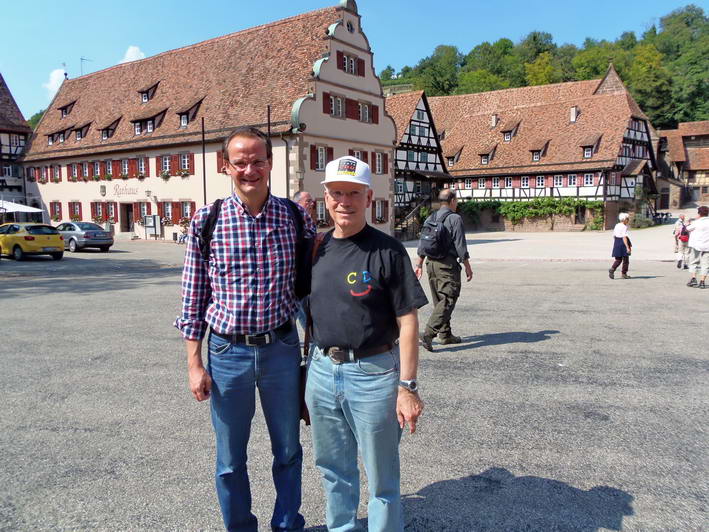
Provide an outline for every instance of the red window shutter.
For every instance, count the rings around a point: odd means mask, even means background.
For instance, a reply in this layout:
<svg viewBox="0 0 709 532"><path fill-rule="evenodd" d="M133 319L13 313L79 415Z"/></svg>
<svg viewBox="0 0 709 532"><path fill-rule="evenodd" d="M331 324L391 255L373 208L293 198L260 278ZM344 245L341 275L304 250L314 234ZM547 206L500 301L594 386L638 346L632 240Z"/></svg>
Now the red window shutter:
<svg viewBox="0 0 709 532"><path fill-rule="evenodd" d="M96 204L95 202L91 202L90 205L91 217L92 221L96 216Z"/></svg>
<svg viewBox="0 0 709 532"><path fill-rule="evenodd" d="M57 202L57 213L60 219L63 219L62 205L61 202Z"/></svg>
<svg viewBox="0 0 709 532"><path fill-rule="evenodd" d="M331 147L327 147L326 152L327 162L334 160L334 149Z"/></svg>
<svg viewBox="0 0 709 532"><path fill-rule="evenodd" d="M348 153L350 156L354 156L354 150L350 149L349 148Z"/></svg>
<svg viewBox="0 0 709 532"><path fill-rule="evenodd" d="M104 202L103 205L102 218L104 222L108 220L109 216L108 211L108 206L110 202Z"/></svg>
<svg viewBox="0 0 709 532"><path fill-rule="evenodd" d="M345 100L346 118L351 119L358 119L359 112L358 111L358 101L347 98Z"/></svg>
<svg viewBox="0 0 709 532"><path fill-rule="evenodd" d="M165 217L164 216L164 202L158 202L157 204L158 216L161 218Z"/></svg>
<svg viewBox="0 0 709 532"><path fill-rule="evenodd" d="M365 73L365 63L364 59L359 59L358 57L357 62L356 70L357 68L356 74L361 77L364 77Z"/></svg>
<svg viewBox="0 0 709 532"><path fill-rule="evenodd" d="M83 214L82 203L80 202L78 202L79 218L79 220L83 221Z"/></svg>
<svg viewBox="0 0 709 532"><path fill-rule="evenodd" d="M379 123L379 106L374 105L372 106L371 107L371 115L372 123L377 124Z"/></svg>
<svg viewBox="0 0 709 532"><path fill-rule="evenodd" d="M195 174L194 167L194 153L190 151L189 155L188 166L188 170L190 175L194 175Z"/></svg>
<svg viewBox="0 0 709 532"><path fill-rule="evenodd" d="M390 201L386 200L383 203L383 217L385 222L389 222L389 202Z"/></svg>
<svg viewBox="0 0 709 532"><path fill-rule="evenodd" d="M116 202L111 202L113 203L113 207L114 215L113 214L114 223L116 223L116 225L119 221L119 212L118 203Z"/></svg>
<svg viewBox="0 0 709 532"><path fill-rule="evenodd" d="M101 161L100 163L99 161L99 169L100 175L105 175L106 173L105 162Z"/></svg>
<svg viewBox="0 0 709 532"><path fill-rule="evenodd" d="M140 203L136 202L134 203L133 204L133 213L134 223L138 223L136 222L141 219L141 216Z"/></svg>
<svg viewBox="0 0 709 532"><path fill-rule="evenodd" d="M155 157L156 171L156 176L160 176L162 171L162 156L157 156Z"/></svg>
<svg viewBox="0 0 709 532"><path fill-rule="evenodd" d="M133 158L128 160L128 173L129 177L137 177L137 165L138 161L137 158Z"/></svg>
<svg viewBox="0 0 709 532"><path fill-rule="evenodd" d="M221 151L221 147L216 153L217 163L217 173L225 173L224 170L224 159L222 149Z"/></svg>
<svg viewBox="0 0 709 532"><path fill-rule="evenodd" d="M372 200L371 207L371 219L372 223L376 223L376 200Z"/></svg>
<svg viewBox="0 0 709 532"><path fill-rule="evenodd" d="M86 161L88 162L83 163L88 165L88 177L92 178L93 176L94 178L94 164L91 162L90 162ZM82 171L83 173L83 169L82 167Z"/></svg>
<svg viewBox="0 0 709 532"><path fill-rule="evenodd" d="M146 210L147 215L151 215L151 208L152 206L150 202L146 202Z"/></svg>
<svg viewBox="0 0 709 532"><path fill-rule="evenodd" d="M331 114L330 95L329 93L325 92L323 94L323 113L327 114Z"/></svg>
<svg viewBox="0 0 709 532"><path fill-rule="evenodd" d="M361 155L362 155L362 160L366 163L368 164L368 153L367 151L363 151Z"/></svg>
<svg viewBox="0 0 709 532"><path fill-rule="evenodd" d="M121 173L121 161L119 160L113 160L112 163L112 174L115 178L115 176L119 176Z"/></svg>
<svg viewBox="0 0 709 532"><path fill-rule="evenodd" d="M317 147L315 144L311 144L310 147L310 169L312 170L316 170L317 166Z"/></svg>
<svg viewBox="0 0 709 532"><path fill-rule="evenodd" d="M389 173L388 164L388 154L383 152L382 157L382 163L383 171L384 175Z"/></svg>
<svg viewBox="0 0 709 532"><path fill-rule="evenodd" d="M371 168L372 174L375 174L376 172L376 152L370 152L371 158Z"/></svg>
<svg viewBox="0 0 709 532"><path fill-rule="evenodd" d="M179 153L174 155L170 155L170 166L171 174L175 176L180 169L180 157Z"/></svg>
<svg viewBox="0 0 709 532"><path fill-rule="evenodd" d="M190 207L191 215L193 218L196 211L196 204L193 200L191 203L190 201Z"/></svg>
<svg viewBox="0 0 709 532"><path fill-rule="evenodd" d="M181 207L181 203L179 202L172 202L172 222L175 224L179 223L179 219L180 220L182 216Z"/></svg>
<svg viewBox="0 0 709 532"><path fill-rule="evenodd" d="M337 62L337 68L341 70L344 70L344 64L343 66L344 58L344 54L341 50L336 52Z"/></svg>

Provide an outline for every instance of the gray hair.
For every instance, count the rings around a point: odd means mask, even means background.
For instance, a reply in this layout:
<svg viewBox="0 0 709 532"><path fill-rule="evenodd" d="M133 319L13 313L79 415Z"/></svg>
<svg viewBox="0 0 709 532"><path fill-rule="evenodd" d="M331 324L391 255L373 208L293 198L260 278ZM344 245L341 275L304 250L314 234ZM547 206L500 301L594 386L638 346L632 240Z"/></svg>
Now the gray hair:
<svg viewBox="0 0 709 532"><path fill-rule="evenodd" d="M626 220L629 219L630 215L627 213L620 213L618 217L618 219L621 223L622 222Z"/></svg>
<svg viewBox="0 0 709 532"><path fill-rule="evenodd" d="M456 195L455 191L450 189L445 189L440 192L438 197L439 201L444 203L449 204L451 203L454 198L455 200Z"/></svg>
<svg viewBox="0 0 709 532"><path fill-rule="evenodd" d="M308 192L304 190L300 190L293 195L293 201L297 203L301 200L303 195Z"/></svg>

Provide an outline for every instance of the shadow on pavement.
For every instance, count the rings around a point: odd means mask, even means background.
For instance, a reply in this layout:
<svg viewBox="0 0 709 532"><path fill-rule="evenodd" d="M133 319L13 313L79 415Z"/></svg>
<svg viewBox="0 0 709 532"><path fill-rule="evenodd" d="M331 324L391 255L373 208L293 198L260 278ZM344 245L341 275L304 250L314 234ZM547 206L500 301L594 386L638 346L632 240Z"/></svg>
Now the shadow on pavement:
<svg viewBox="0 0 709 532"><path fill-rule="evenodd" d="M502 238L500 239L466 239L466 243L470 245L480 244L495 243L509 242L514 241L519 241L523 239L517 238Z"/></svg>
<svg viewBox="0 0 709 532"><path fill-rule="evenodd" d="M454 347L444 346L436 347L435 351L458 351L473 348L477 348L495 345L500 345L516 343L534 343L546 340L551 339L551 335L561 333L557 330L544 330L537 332L532 332L518 331L499 333L494 333L474 336L462 337L462 343Z"/></svg>
<svg viewBox="0 0 709 532"><path fill-rule="evenodd" d="M556 531L594 532L602 529L613 530L622 530L624 516L633 515L633 496L622 490L606 486L597 486L587 490L579 489L561 481L533 476L517 476L503 468L491 468L480 474L452 480L435 482L414 494L404 495L403 500L407 531L458 531L462 532L485 531Z"/></svg>

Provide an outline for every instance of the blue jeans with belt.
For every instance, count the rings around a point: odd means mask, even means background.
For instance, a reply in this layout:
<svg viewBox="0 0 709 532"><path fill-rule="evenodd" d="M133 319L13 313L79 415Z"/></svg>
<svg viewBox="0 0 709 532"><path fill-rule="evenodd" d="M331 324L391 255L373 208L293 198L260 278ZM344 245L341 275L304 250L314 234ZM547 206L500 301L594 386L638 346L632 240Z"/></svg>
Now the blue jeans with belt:
<svg viewBox="0 0 709 532"><path fill-rule="evenodd" d="M209 340L209 373L212 379L211 406L212 421L216 436L216 488L225 526L228 531L257 532L257 520L251 511L251 496L247 467L247 448L251 424L255 411L255 389L258 388L261 403L270 438L273 457L272 474L276 492L276 499L270 527L277 531L303 531L305 520L299 512L301 501L302 452L299 438L300 406L300 367L299 340L297 330L294 325L290 331L270 344L262 346L247 346L243 344L234 344L211 333Z"/></svg>
<svg viewBox="0 0 709 532"><path fill-rule="evenodd" d="M329 532L360 531L357 521L360 488L357 458L359 448L369 483L368 528L371 532L399 532L403 530L403 523L400 494L399 444L401 432L396 415L396 405L399 377L399 347L350 363L336 364L318 347L314 347L309 363L306 391L306 402L310 412L315 462L322 475L322 482L327 500L326 520Z"/></svg>

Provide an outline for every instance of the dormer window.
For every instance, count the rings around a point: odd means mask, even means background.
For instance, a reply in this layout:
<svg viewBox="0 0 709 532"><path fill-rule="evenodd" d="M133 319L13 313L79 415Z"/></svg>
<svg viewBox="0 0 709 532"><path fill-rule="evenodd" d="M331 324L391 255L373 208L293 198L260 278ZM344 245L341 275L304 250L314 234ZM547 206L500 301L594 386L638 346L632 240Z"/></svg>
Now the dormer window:
<svg viewBox="0 0 709 532"><path fill-rule="evenodd" d="M146 91L141 93L141 102L143 103L147 103L149 100L149 93Z"/></svg>
<svg viewBox="0 0 709 532"><path fill-rule="evenodd" d="M147 121L146 125L146 129L147 133L152 133L154 129L154 121L151 119Z"/></svg>
<svg viewBox="0 0 709 532"><path fill-rule="evenodd" d="M583 150L583 157L586 158L591 158L593 153L593 148L591 147L584 147Z"/></svg>
<svg viewBox="0 0 709 532"><path fill-rule="evenodd" d="M64 132L60 132L62 133L59 133L59 142L62 143L63 143L65 139L65 135Z"/></svg>
<svg viewBox="0 0 709 532"><path fill-rule="evenodd" d="M532 152L532 160L536 162L540 160L541 156L541 152L537 150Z"/></svg>
<svg viewBox="0 0 709 532"><path fill-rule="evenodd" d="M134 122L134 131L135 135L140 135L142 132L141 122L136 122L135 124Z"/></svg>
<svg viewBox="0 0 709 532"><path fill-rule="evenodd" d="M82 136L82 131L83 130L79 129L75 131L75 137L76 141L80 141L83 137Z"/></svg>
<svg viewBox="0 0 709 532"><path fill-rule="evenodd" d="M105 140L109 138L109 133L107 129L102 129L101 132L102 140Z"/></svg>
<svg viewBox="0 0 709 532"><path fill-rule="evenodd" d="M57 109L60 111L60 115L62 119L66 117L71 113L73 106L74 105L76 101L73 101Z"/></svg>
<svg viewBox="0 0 709 532"><path fill-rule="evenodd" d="M180 127L183 128L187 127L189 120L188 114L186 113L182 113L184 114L180 114Z"/></svg>
<svg viewBox="0 0 709 532"><path fill-rule="evenodd" d="M481 164L483 165L487 165L489 162L489 155L481 155Z"/></svg>
<svg viewBox="0 0 709 532"><path fill-rule="evenodd" d="M512 132L510 131L505 131L503 134L504 142L510 142L512 137Z"/></svg>
<svg viewBox="0 0 709 532"><path fill-rule="evenodd" d="M454 165L455 163L455 157L447 157L447 164L449 167Z"/></svg>
<svg viewBox="0 0 709 532"><path fill-rule="evenodd" d="M66 108L63 108L60 110L61 114L61 118L65 118L68 114L68 112Z"/></svg>
<svg viewBox="0 0 709 532"><path fill-rule="evenodd" d="M54 140L54 136L52 135L48 135L48 144L49 146L53 145Z"/></svg>

